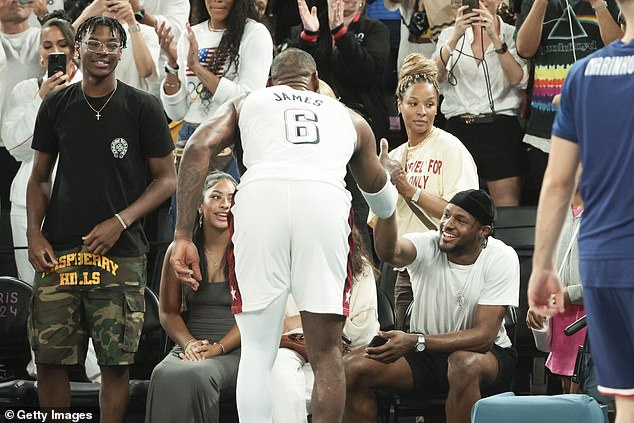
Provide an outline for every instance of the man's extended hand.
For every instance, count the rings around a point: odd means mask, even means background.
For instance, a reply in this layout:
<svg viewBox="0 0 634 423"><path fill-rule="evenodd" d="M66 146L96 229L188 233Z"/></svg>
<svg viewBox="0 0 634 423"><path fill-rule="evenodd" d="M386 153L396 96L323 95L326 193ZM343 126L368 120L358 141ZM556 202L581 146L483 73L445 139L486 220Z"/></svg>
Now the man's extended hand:
<svg viewBox="0 0 634 423"><path fill-rule="evenodd" d="M389 340L384 344L377 347L367 347L364 356L367 358L382 362L383 363L391 363L402 357L407 352L413 349L416 343L416 335L403 332L404 331L379 331L379 336L380 336Z"/></svg>
<svg viewBox="0 0 634 423"><path fill-rule="evenodd" d="M390 176L392 183L397 179L404 173L401 164L397 161L389 157L388 152L388 143L386 139L382 137L380 144L380 150L379 159L382 166L387 171Z"/></svg>
<svg viewBox="0 0 634 423"><path fill-rule="evenodd" d="M202 278L200 267L200 260L197 248L191 240L179 239L175 239L173 245L170 259L170 263L178 280L182 283L191 286L193 290L197 290L199 286L199 282Z"/></svg>
<svg viewBox="0 0 634 423"><path fill-rule="evenodd" d="M529 307L538 314L544 316L552 316L556 314L564 312L565 307L562 287L555 269L548 269L534 268L529 280L528 293L528 297Z"/></svg>

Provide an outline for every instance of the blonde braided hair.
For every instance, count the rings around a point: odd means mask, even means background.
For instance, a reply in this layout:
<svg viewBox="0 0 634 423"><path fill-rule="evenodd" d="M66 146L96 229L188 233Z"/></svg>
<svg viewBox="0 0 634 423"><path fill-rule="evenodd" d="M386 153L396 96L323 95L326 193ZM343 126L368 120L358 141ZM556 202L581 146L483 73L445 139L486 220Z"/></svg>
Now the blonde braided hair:
<svg viewBox="0 0 634 423"><path fill-rule="evenodd" d="M402 100L404 94L409 87L414 84L424 82L432 84L435 89L437 94L439 94L438 82L437 81L438 70L435 62L418 53L411 53L405 58L400 70L400 78L397 86L396 93L399 100Z"/></svg>

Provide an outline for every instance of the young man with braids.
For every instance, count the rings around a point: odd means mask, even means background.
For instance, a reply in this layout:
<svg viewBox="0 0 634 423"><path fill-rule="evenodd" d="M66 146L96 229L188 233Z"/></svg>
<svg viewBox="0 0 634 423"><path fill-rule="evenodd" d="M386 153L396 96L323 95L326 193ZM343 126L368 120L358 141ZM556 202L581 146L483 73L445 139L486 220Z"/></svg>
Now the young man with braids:
<svg viewBox="0 0 634 423"><path fill-rule="evenodd" d="M92 337L102 376L100 399L100 422L122 422L126 407L128 388L128 367L133 361L143 323L147 242L140 220L165 201L175 189L175 171L171 156L173 145L162 109L157 99L116 80L114 72L126 42L125 30L113 18L93 17L85 21L77 30L75 50L80 54L83 81L51 94L44 99L37 117L32 145L36 152L33 169L27 188L27 235L30 261L35 269L34 293L29 324L31 343L36 355L40 407L61 409L70 407L70 394L67 367L84 362L88 336ZM56 159L58 164L56 177L51 192L51 173ZM147 171L154 180L147 186Z"/></svg>
<svg viewBox="0 0 634 423"><path fill-rule="evenodd" d="M345 396L341 343L342 327L349 310L351 281L350 196L345 188L344 179L348 163L371 208L380 216L387 218L394 213L397 193L378 160L374 137L369 126L361 117L333 99L317 93L318 81L315 62L309 54L297 49L288 49L276 57L271 68L271 78L275 86L255 91L246 98L227 103L192 135L183 156L178 185L178 216L171 262L179 280L196 288L201 278L198 253L191 239L195 212L210 158L232 142L239 126L245 168L231 212L230 280L234 311L241 334L242 348L237 385L237 403L241 421L252 423L272 423L270 372L277 354L288 293L292 294L300 311L308 353L316 377L312 399L313 423L341 422Z"/></svg>
<svg viewBox="0 0 634 423"><path fill-rule="evenodd" d="M399 330L378 333L386 342L380 346L373 346L347 357L345 369L347 387L346 422L351 423L376 421L377 408L373 388L420 398L429 395L447 394L446 413L448 423L469 423L471 406L484 394L492 394L508 390L514 373L516 356L503 324L506 307L519 305L519 261L514 249L491 237L496 208L487 192L471 189L456 193L445 206L438 230L399 236L396 215L386 219L379 218L375 227L375 248L380 259L398 267L404 267L408 270L414 292L409 334ZM381 152L381 161L388 168L393 160L388 159L385 142Z"/></svg>

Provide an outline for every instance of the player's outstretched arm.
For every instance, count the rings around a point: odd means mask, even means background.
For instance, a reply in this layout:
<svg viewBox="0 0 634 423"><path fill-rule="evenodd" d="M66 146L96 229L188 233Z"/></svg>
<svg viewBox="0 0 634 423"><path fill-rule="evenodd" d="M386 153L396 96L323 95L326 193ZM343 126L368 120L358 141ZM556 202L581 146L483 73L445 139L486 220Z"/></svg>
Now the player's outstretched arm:
<svg viewBox="0 0 634 423"><path fill-rule="evenodd" d="M388 178L386 171L381 164L377 155L375 139L371 129L365 120L353 111L349 111L352 120L357 132L357 143L355 151L349 163L350 169L359 187L371 210L380 218L386 218L390 216L394 213L398 196L398 192Z"/></svg>
<svg viewBox="0 0 634 423"><path fill-rule="evenodd" d="M220 151L233 143L235 131L238 121L238 113L235 101L229 101L220 107L214 115L201 124L191 136L185 148L179 169L177 184L177 219L174 237L174 247L170 262L179 280L196 288L201 277L198 253L192 242L192 237L195 221L196 211L201 202L203 185L208 171L210 160L217 155Z"/></svg>
<svg viewBox="0 0 634 423"><path fill-rule="evenodd" d="M358 185L364 192L374 193L378 192L385 184L387 180L387 176L385 171L379 162L376 150L376 142L371 129L367 122L359 115L349 109L350 116L357 131L357 144L355 152L352 157L349 164L350 169Z"/></svg>

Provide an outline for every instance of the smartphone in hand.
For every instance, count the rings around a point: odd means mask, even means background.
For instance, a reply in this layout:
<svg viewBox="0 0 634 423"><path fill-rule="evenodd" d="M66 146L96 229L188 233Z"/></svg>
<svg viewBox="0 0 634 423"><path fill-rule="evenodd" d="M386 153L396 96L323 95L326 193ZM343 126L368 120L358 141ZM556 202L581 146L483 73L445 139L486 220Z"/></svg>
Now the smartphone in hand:
<svg viewBox="0 0 634 423"><path fill-rule="evenodd" d="M377 347L383 345L387 342L387 339L377 335L373 337L373 338L368 345L368 347Z"/></svg>
<svg viewBox="0 0 634 423"><path fill-rule="evenodd" d="M473 12L473 9L477 9L480 7L479 2L479 0L462 0L462 5L464 6L468 6L466 10L463 11L464 16L465 15Z"/></svg>
<svg viewBox="0 0 634 423"><path fill-rule="evenodd" d="M66 53L51 53L48 57L48 74L49 79L53 75L58 72L66 73Z"/></svg>

